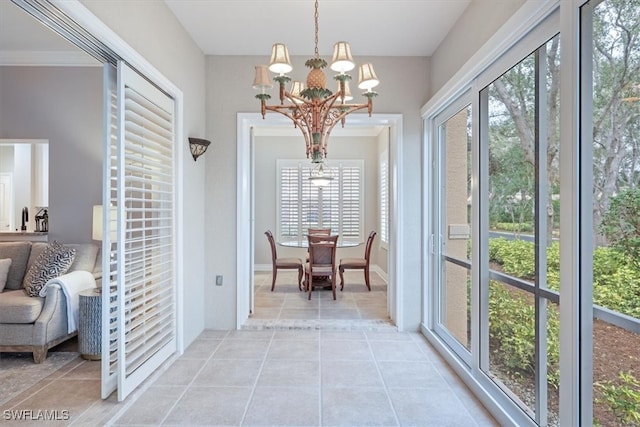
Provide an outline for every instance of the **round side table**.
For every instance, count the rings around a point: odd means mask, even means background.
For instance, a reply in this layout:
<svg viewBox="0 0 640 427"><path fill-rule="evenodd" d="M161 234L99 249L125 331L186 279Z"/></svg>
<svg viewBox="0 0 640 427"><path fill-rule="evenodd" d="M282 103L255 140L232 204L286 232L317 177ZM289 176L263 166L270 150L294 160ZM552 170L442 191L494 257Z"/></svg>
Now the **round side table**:
<svg viewBox="0 0 640 427"><path fill-rule="evenodd" d="M89 289L79 293L79 313L78 336L79 351L82 358L89 360L101 360L101 312L102 294L93 289Z"/></svg>

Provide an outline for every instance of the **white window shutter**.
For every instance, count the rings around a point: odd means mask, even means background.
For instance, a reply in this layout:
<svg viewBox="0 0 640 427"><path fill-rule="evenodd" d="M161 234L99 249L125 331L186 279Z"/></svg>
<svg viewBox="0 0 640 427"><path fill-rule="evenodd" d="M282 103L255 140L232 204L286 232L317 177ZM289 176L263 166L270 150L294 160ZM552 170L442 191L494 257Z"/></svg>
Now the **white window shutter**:
<svg viewBox="0 0 640 427"><path fill-rule="evenodd" d="M173 100L124 64L119 64L119 85L120 137L118 153L117 205L118 215L117 262L118 399L122 400L176 351L176 297L174 219L175 206L174 187L174 105Z"/></svg>

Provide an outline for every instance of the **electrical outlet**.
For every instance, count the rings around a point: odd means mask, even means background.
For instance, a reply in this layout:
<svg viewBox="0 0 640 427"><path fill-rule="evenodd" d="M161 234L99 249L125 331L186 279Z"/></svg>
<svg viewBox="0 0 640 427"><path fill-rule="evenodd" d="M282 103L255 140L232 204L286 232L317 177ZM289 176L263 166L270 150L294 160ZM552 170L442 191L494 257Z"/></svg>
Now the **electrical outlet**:
<svg viewBox="0 0 640 427"><path fill-rule="evenodd" d="M221 275L216 275L216 281L215 279L216 286L222 286L223 282L223 276Z"/></svg>

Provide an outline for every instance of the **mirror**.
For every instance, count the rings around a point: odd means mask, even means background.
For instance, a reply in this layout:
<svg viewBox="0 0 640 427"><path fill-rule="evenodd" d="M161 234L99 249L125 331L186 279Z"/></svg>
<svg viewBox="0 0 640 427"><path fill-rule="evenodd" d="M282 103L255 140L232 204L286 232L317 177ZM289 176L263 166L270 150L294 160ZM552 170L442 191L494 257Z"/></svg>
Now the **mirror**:
<svg viewBox="0 0 640 427"><path fill-rule="evenodd" d="M42 230L42 218L48 206L49 190L49 141L44 139L0 139L0 232L33 232ZM23 213L28 213L28 218L24 217ZM41 218L36 222L37 217Z"/></svg>

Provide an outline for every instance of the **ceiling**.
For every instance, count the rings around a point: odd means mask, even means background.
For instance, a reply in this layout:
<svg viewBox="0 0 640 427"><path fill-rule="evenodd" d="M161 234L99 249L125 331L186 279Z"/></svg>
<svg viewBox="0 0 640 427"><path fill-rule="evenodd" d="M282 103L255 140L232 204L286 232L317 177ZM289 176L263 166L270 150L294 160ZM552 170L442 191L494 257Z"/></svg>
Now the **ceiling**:
<svg viewBox="0 0 640 427"><path fill-rule="evenodd" d="M430 56L462 13L471 0L320 0L318 9L319 21L319 54L330 57L334 42L345 40L349 42L356 62L358 56ZM272 44L278 42L287 44L291 55L312 56L314 46L314 4L312 0L163 0L206 55L269 55ZM0 0L0 52L53 51L77 50L74 46L54 34L8 0Z"/></svg>
<svg viewBox="0 0 640 427"><path fill-rule="evenodd" d="M319 0L319 53L329 60L334 42L345 40L350 43L355 62L358 63L358 56L430 56L472 0ZM267 61L272 44L278 42L287 44L291 55L312 56L314 46L314 2L310 0L163 0L206 55L264 55ZM22 64L63 65L67 62L55 59L66 56L69 63L99 65L93 59L40 23L8 0L0 0L0 65ZM380 129L370 128L375 133ZM336 135L342 131L336 128Z"/></svg>
<svg viewBox="0 0 640 427"><path fill-rule="evenodd" d="M325 56L331 55L333 44L338 41L349 41L356 63L358 55L377 56L431 56L471 0L320 0L318 8L319 32L319 54ZM314 2L310 0L164 0L204 53L210 55L269 55L272 43L286 43L291 55L312 56L314 47Z"/></svg>

